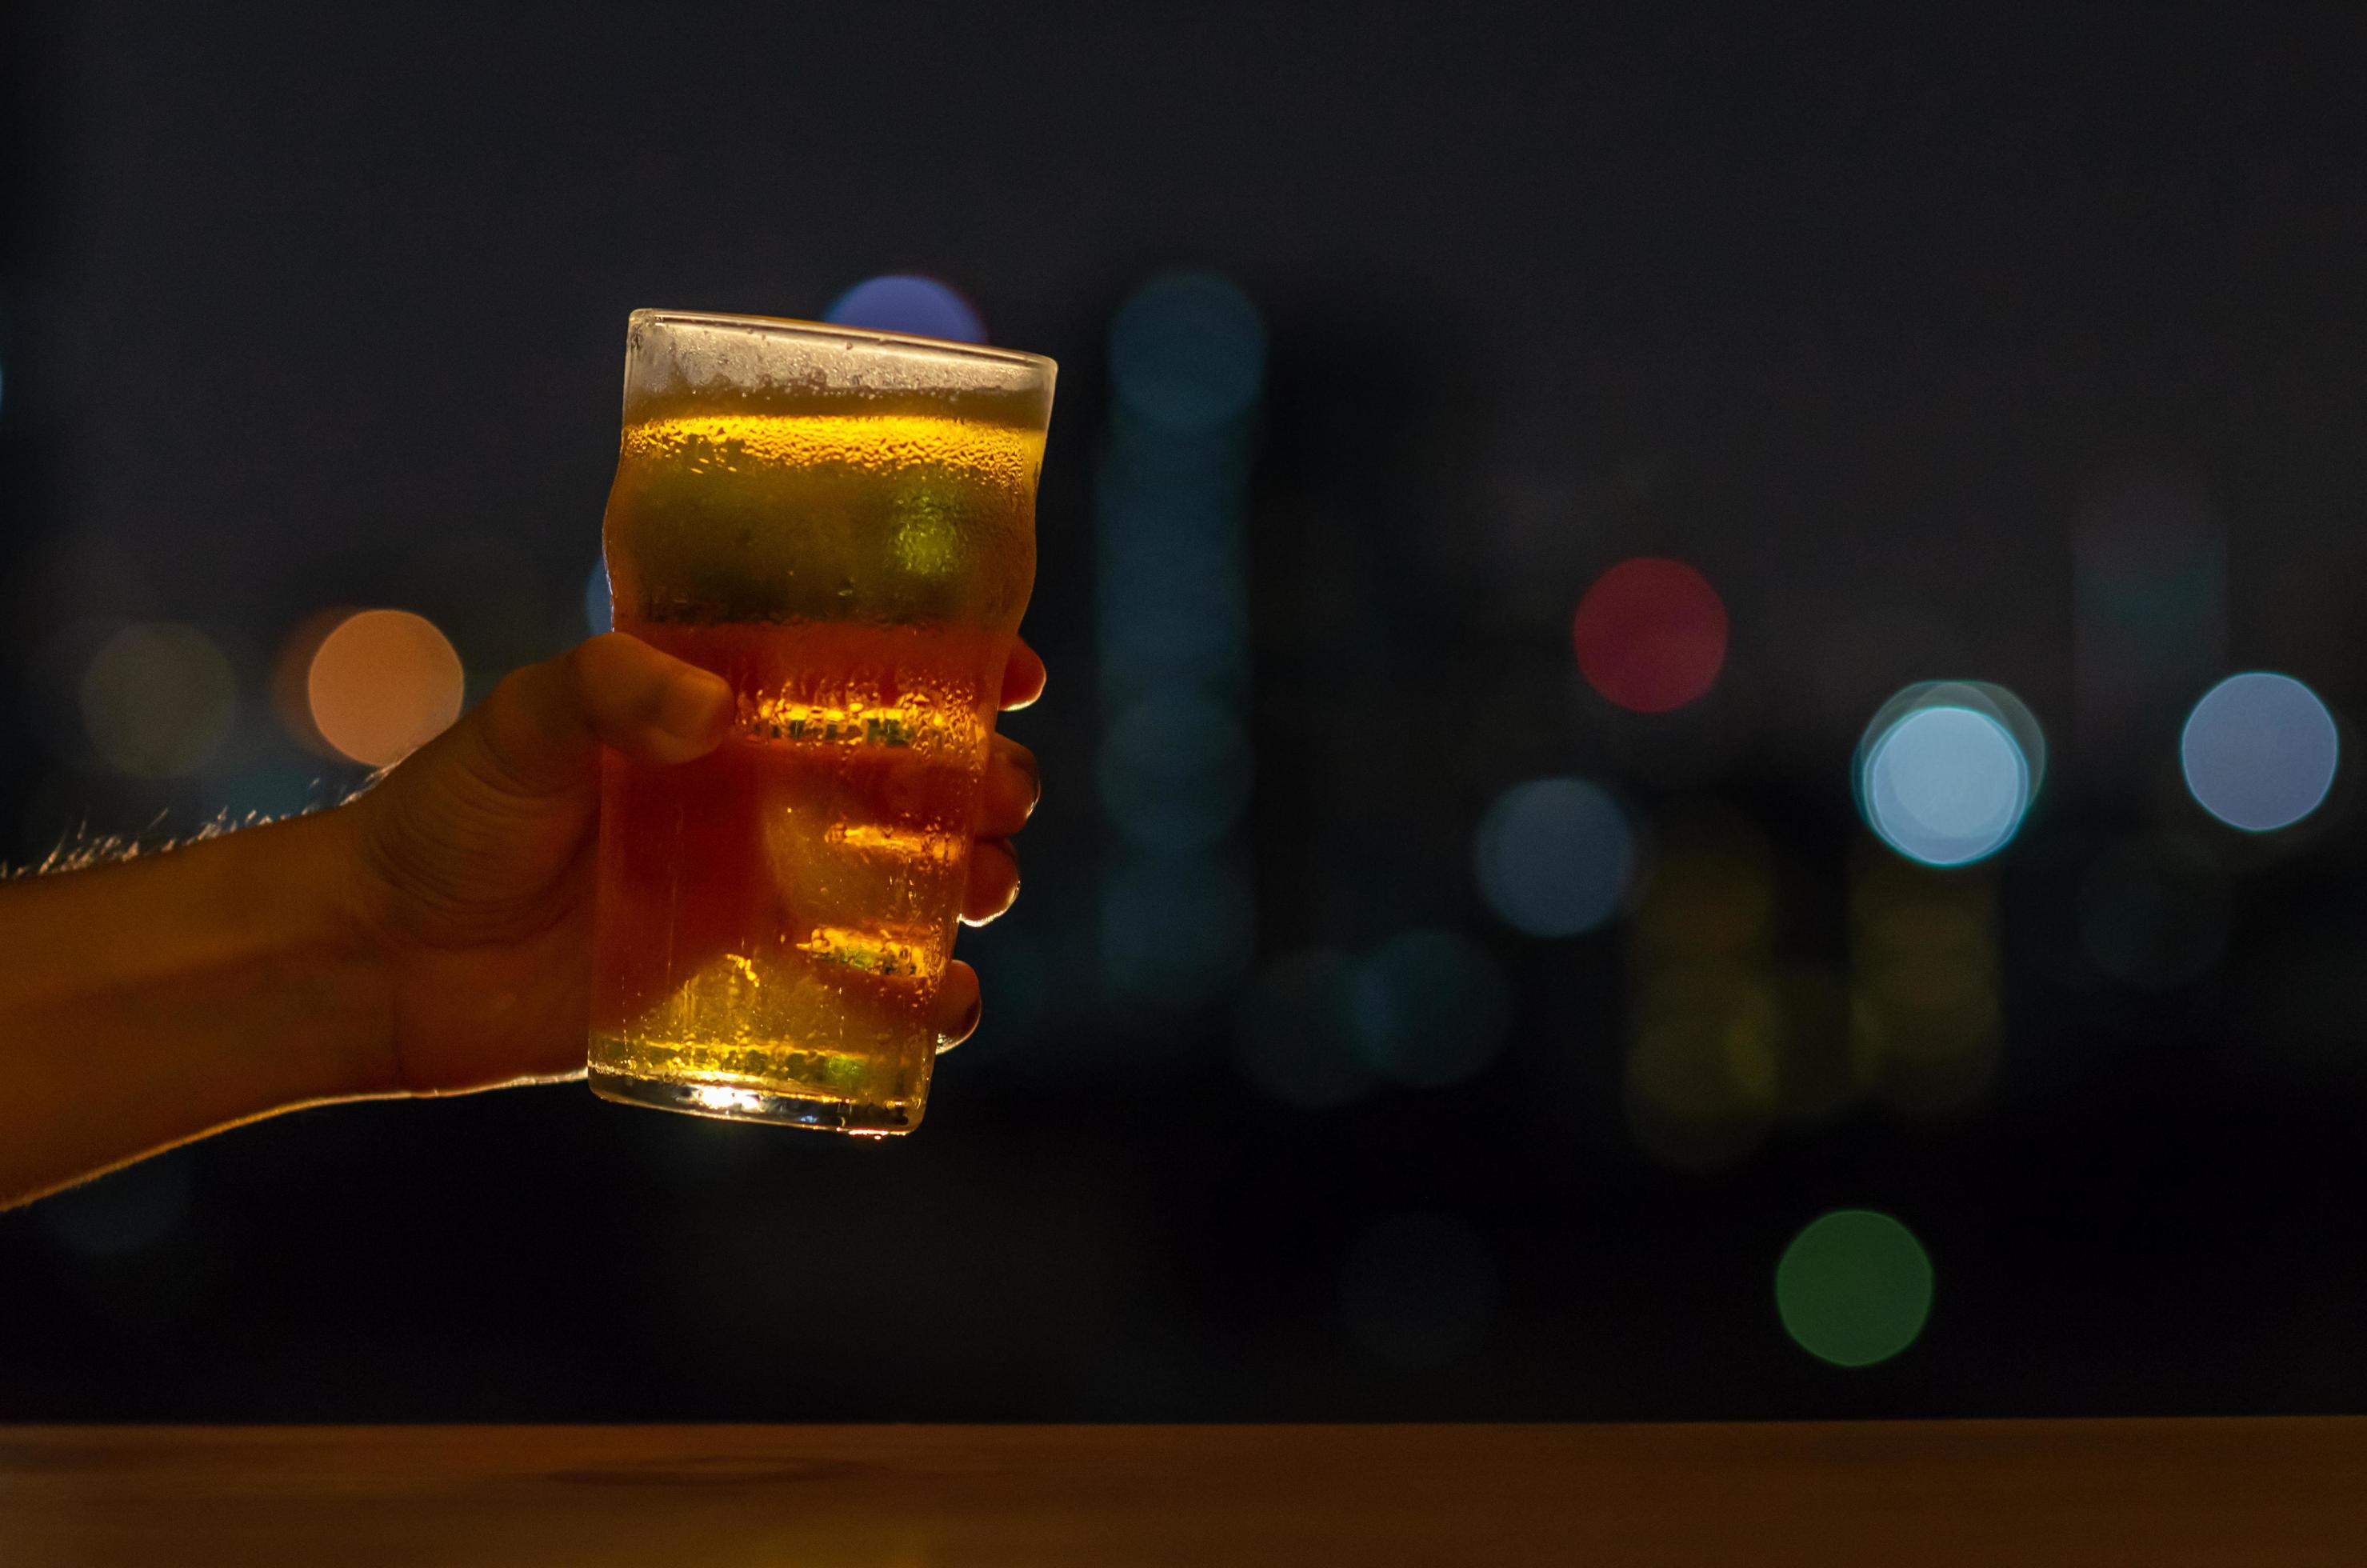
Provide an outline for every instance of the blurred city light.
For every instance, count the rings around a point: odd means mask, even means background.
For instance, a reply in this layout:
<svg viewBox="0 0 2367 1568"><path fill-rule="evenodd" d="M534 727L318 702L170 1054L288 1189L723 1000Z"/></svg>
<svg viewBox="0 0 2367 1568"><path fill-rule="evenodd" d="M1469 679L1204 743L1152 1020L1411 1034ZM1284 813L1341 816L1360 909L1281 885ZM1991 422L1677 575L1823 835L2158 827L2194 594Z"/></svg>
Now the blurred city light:
<svg viewBox="0 0 2367 1568"><path fill-rule="evenodd" d="M1603 574L1583 595L1573 619L1573 641L1580 672L1599 694L1619 707L1640 713L1664 713L1696 700L1712 688L1725 663L1728 634L1728 613L1716 590L1693 567L1668 558L1637 558L1623 562Z"/></svg>
<svg viewBox="0 0 2367 1568"><path fill-rule="evenodd" d="M1730 962L1752 967L1764 960L1772 932L1776 892L1772 848L1763 831L1731 809L1696 805L1665 812L1656 824L1655 865L1634 920L1640 953L1656 962L1682 971L1702 963Z"/></svg>
<svg viewBox="0 0 2367 1568"><path fill-rule="evenodd" d="M1264 328L1256 308L1236 284L1204 272L1172 271L1151 277L1122 302L1109 330L1110 366L1116 398L1093 478L1096 665L1104 727L1095 769L1104 818L1124 848L1104 886L1103 955L1106 976L1118 993L1178 1007L1213 1000L1237 983L1247 968L1252 909L1237 839L1253 770L1246 718L1251 649L1243 512L1264 357ZM1159 890L1161 877L1189 892L1183 903Z"/></svg>
<svg viewBox="0 0 2367 1568"><path fill-rule="evenodd" d="M2027 710L2009 691L1985 683L1931 683L1902 691L1875 714L1858 750L1855 782L1858 801L1868 824L1887 845L1911 859L1935 866L1963 865L1993 854L2013 837L2033 801L2044 766L2044 740Z"/></svg>
<svg viewBox="0 0 2367 1568"><path fill-rule="evenodd" d="M1267 966L1240 1001L1235 1020L1235 1054L1244 1074L1266 1095L1288 1105L1322 1109L1343 1104L1371 1091L1374 1073L1357 1049L1353 968L1342 955L1329 949L1311 949L1288 955Z"/></svg>
<svg viewBox="0 0 2367 1568"><path fill-rule="evenodd" d="M583 611L586 627L592 635L600 635L614 630L613 605L611 586L604 560L595 563L586 583L583 597Z"/></svg>
<svg viewBox="0 0 2367 1568"><path fill-rule="evenodd" d="M1857 1079L1901 1111L1939 1116L1961 1110L1980 1099L1994 1076L2000 1048L1999 969L1993 887L1985 872L1942 871L1895 856L1868 854L1852 881L1850 895L1852 960L1850 1023Z"/></svg>
<svg viewBox="0 0 2367 1568"><path fill-rule="evenodd" d="M2081 507L2072 529L2074 716L2090 778L2134 780L2158 755L2158 747L2191 697L2225 666L2227 538L2209 493L2194 476L2170 469L2149 468L2119 476L2097 491Z"/></svg>
<svg viewBox="0 0 2367 1568"><path fill-rule="evenodd" d="M1138 699L1120 713L1104 741L1095 770L1104 811L1127 842L1145 849L1176 853L1201 850L1218 843L1233 830L1249 798L1251 758L1247 736L1228 709L1210 699L1185 692Z"/></svg>
<svg viewBox="0 0 2367 1568"><path fill-rule="evenodd" d="M1829 1212L1807 1225L1784 1250L1775 1271L1775 1303L1784 1329L1800 1346L1822 1360L1850 1369L1891 1359L1913 1343L1926 1324L1933 1297L1933 1271L1925 1249L1907 1227L1888 1215L1861 1209Z"/></svg>
<svg viewBox="0 0 2367 1568"><path fill-rule="evenodd" d="M1110 374L1125 410L1157 427L1177 431L1199 430L1240 417L1255 399L1263 375L1266 344L1265 325L1254 302L1232 280L1206 272L1178 269L1154 277L1137 290L1119 309L1110 334Z"/></svg>
<svg viewBox="0 0 2367 1568"><path fill-rule="evenodd" d="M108 639L98 650L82 676L78 694L86 731L97 753L118 769L142 778L159 778L187 774L203 765L219 750L232 723L237 705L237 686L232 665L221 647L201 631L184 624L156 623L127 627Z"/></svg>
<svg viewBox="0 0 2367 1568"><path fill-rule="evenodd" d="M1628 888L1635 869L1636 844L1626 815L1605 790L1585 780L1565 778L1530 781L1507 790L1487 810L1475 838L1474 864L1480 891L1490 908L1512 926L1535 937L1568 937L1591 930L1613 917Z"/></svg>
<svg viewBox="0 0 2367 1568"><path fill-rule="evenodd" d="M986 328L977 310L959 291L932 277L892 273L864 280L844 292L827 309L822 318L826 323L981 345L987 341Z"/></svg>
<svg viewBox="0 0 2367 1568"><path fill-rule="evenodd" d="M1772 1126L1788 1082L1795 1042L1772 959L1777 899L1772 848L1762 830L1732 808L1706 801L1670 807L1655 824L1655 862L1634 914L1628 951L1633 975L1624 1083L1625 1117L1637 1147L1662 1165L1707 1171L1733 1164L1757 1148Z"/></svg>
<svg viewBox="0 0 2367 1568"><path fill-rule="evenodd" d="M1441 1369L1467 1359L1481 1344L1496 1319L1501 1290L1499 1266L1486 1244L1465 1221L1442 1212L1416 1211L1384 1220L1365 1232L1351 1247L1343 1263L1341 1288L1342 1315L1351 1336L1369 1357L1386 1365L1409 1369Z"/></svg>
<svg viewBox="0 0 2367 1568"><path fill-rule="evenodd" d="M1763 972L1734 966L1659 977L1664 983L1636 1010L1634 1037L1625 1072L1625 1105L1631 1133L1641 1149L1663 1165L1688 1170L1712 1170L1732 1164L1758 1148L1772 1120L1780 1095L1785 1025L1776 994Z"/></svg>
<svg viewBox="0 0 2367 1568"><path fill-rule="evenodd" d="M1466 937L1446 931L1417 930L1392 938L1355 967L1351 996L1355 1041L1365 1061L1385 1076L1414 1088L1442 1087L1465 1081L1482 1072L1501 1050L1512 1016L1512 993L1501 964L1486 948Z"/></svg>
<svg viewBox="0 0 2367 1568"><path fill-rule="evenodd" d="M2196 801L2220 821L2248 832L2266 832L2293 824L2316 811L2327 798L2337 771L2339 743L2336 722L2326 704L2304 683L2282 675L2257 672L2229 676L2212 688L2194 706L2180 737L2180 757L2186 782Z"/></svg>
<svg viewBox="0 0 2367 1568"><path fill-rule="evenodd" d="M1204 1005L1230 993L1247 971L1255 943L1255 903L1247 876L1231 860L1203 856L1177 857L1137 855L1124 858L1111 869L1104 890L1102 915L1102 960L1112 986L1127 996L1179 1009Z"/></svg>
<svg viewBox="0 0 2367 1568"><path fill-rule="evenodd" d="M462 709L464 677L460 660L442 632L423 617L404 611L381 609L351 613L328 632L310 659L304 682L311 722L322 739L342 756L372 767L391 765L450 725Z"/></svg>

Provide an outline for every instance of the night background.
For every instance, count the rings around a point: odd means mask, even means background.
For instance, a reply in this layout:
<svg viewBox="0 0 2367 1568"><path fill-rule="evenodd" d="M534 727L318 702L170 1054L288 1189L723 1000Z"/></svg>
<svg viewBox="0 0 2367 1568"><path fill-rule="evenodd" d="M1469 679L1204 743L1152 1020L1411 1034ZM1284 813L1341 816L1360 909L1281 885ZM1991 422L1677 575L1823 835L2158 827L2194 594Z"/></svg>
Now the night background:
<svg viewBox="0 0 2367 1568"><path fill-rule="evenodd" d="M961 942L986 991L980 1032L940 1066L924 1129L885 1146L615 1108L576 1085L310 1111L235 1131L0 1218L0 1420L1690 1418L2333 1412L2367 1409L2367 922L2353 723L2367 708L2366 22L2347 7L1902 8L1823 22L1714 9L1108 7L69 6L0 13L0 844L17 869L95 835L162 840L338 800L368 775L324 703L447 703L442 646L403 619L341 698L321 663L355 610L424 617L458 654L467 695L586 634L629 311L644 305L816 318L868 278L923 274L965 297L993 341L1060 361L1027 633L1053 671L1046 700L1006 722L1046 775L1014 913Z"/></svg>

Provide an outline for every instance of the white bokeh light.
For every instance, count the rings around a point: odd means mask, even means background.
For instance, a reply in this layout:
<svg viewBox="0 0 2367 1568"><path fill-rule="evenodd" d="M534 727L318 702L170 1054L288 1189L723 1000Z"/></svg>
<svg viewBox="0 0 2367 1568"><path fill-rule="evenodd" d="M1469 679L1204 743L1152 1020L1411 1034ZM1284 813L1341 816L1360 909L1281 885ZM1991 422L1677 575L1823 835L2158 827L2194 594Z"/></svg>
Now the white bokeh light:
<svg viewBox="0 0 2367 1568"><path fill-rule="evenodd" d="M2214 687L2196 703L2181 733L2180 755L2185 781L2196 801L2221 822L2248 832L2266 832L2293 824L2316 811L2329 793L2337 770L2339 745L2336 723L2327 705L2304 683L2279 674L2255 672L2230 676Z"/></svg>
<svg viewBox="0 0 2367 1568"><path fill-rule="evenodd" d="M1993 854L2011 838L2027 812L2034 789L2033 769L2022 744L2000 719L1973 707L1946 704L1913 707L1895 717L1879 716L1861 753L1858 795L1868 824L1889 846L1910 859L1935 866L1963 865Z"/></svg>

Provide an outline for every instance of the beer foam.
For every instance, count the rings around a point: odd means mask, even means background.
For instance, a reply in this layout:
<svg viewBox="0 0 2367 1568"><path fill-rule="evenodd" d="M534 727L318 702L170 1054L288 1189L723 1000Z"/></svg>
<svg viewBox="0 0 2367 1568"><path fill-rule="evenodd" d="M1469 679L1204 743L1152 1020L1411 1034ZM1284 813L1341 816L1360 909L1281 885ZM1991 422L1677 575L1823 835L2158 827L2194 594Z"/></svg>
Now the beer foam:
<svg viewBox="0 0 2367 1568"><path fill-rule="evenodd" d="M975 483L1013 492L1032 487L1046 445L1043 432L989 423L906 414L838 415L719 414L671 416L629 424L622 432L621 457L628 460L717 467L725 470L832 466L881 473L905 470L952 471Z"/></svg>

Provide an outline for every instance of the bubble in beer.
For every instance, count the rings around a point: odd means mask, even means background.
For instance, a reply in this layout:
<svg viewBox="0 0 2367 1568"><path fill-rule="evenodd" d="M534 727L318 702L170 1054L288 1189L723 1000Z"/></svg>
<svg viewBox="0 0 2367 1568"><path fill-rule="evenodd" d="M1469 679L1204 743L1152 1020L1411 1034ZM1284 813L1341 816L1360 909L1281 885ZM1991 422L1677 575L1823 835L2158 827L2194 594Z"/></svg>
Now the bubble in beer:
<svg viewBox="0 0 2367 1568"><path fill-rule="evenodd" d="M1254 401L1264 369L1267 334L1259 310L1237 283L1211 272L1176 269L1155 276L1138 288L1120 306L1110 330L1110 375L1126 409L1156 426L1177 431L1201 430L1240 417Z"/></svg>
<svg viewBox="0 0 2367 1568"><path fill-rule="evenodd" d="M2339 751L2338 729L2327 707L2306 685L2283 675L2255 671L2232 676L2217 684L2196 703L2180 735L2180 756L2185 779L2194 799L2218 820L2246 832L2268 832L2295 824L2319 808L2333 786Z"/></svg>
<svg viewBox="0 0 2367 1568"><path fill-rule="evenodd" d="M160 623L127 627L104 642L82 676L79 694L85 727L94 746L111 766L138 777L158 778L187 774L207 762L220 748L235 716L236 679L224 652L205 633L186 625Z"/></svg>
<svg viewBox="0 0 2367 1568"><path fill-rule="evenodd" d="M958 290L935 278L912 274L892 274L871 278L845 290L824 312L823 320L830 324L976 344L987 342L985 326L977 310Z"/></svg>
<svg viewBox="0 0 2367 1568"><path fill-rule="evenodd" d="M1569 937L1591 930L1613 917L1633 878L1635 854L1633 834L1624 811L1604 790L1581 778L1539 779L1510 789L1489 807L1475 837L1475 870L1482 895L1492 910L1514 928L1537 937Z"/></svg>
<svg viewBox="0 0 2367 1568"><path fill-rule="evenodd" d="M1583 595L1573 620L1573 642L1581 673L1597 692L1618 707L1640 713L1665 713L1693 702L1711 690L1725 663L1729 619L1720 597L1698 571L1680 561L1637 557L1606 571Z"/></svg>
<svg viewBox="0 0 2367 1568"><path fill-rule="evenodd" d="M390 766L448 727L461 710L464 680L462 665L449 641L425 618L398 609L360 610L344 619L324 638L310 662L305 686L312 725L325 743L351 760L373 767Z"/></svg>
<svg viewBox="0 0 2367 1568"><path fill-rule="evenodd" d="M894 522L889 547L900 569L922 577L943 577L955 571L961 562L961 540L958 523L945 498L923 490L900 499L893 508Z"/></svg>

